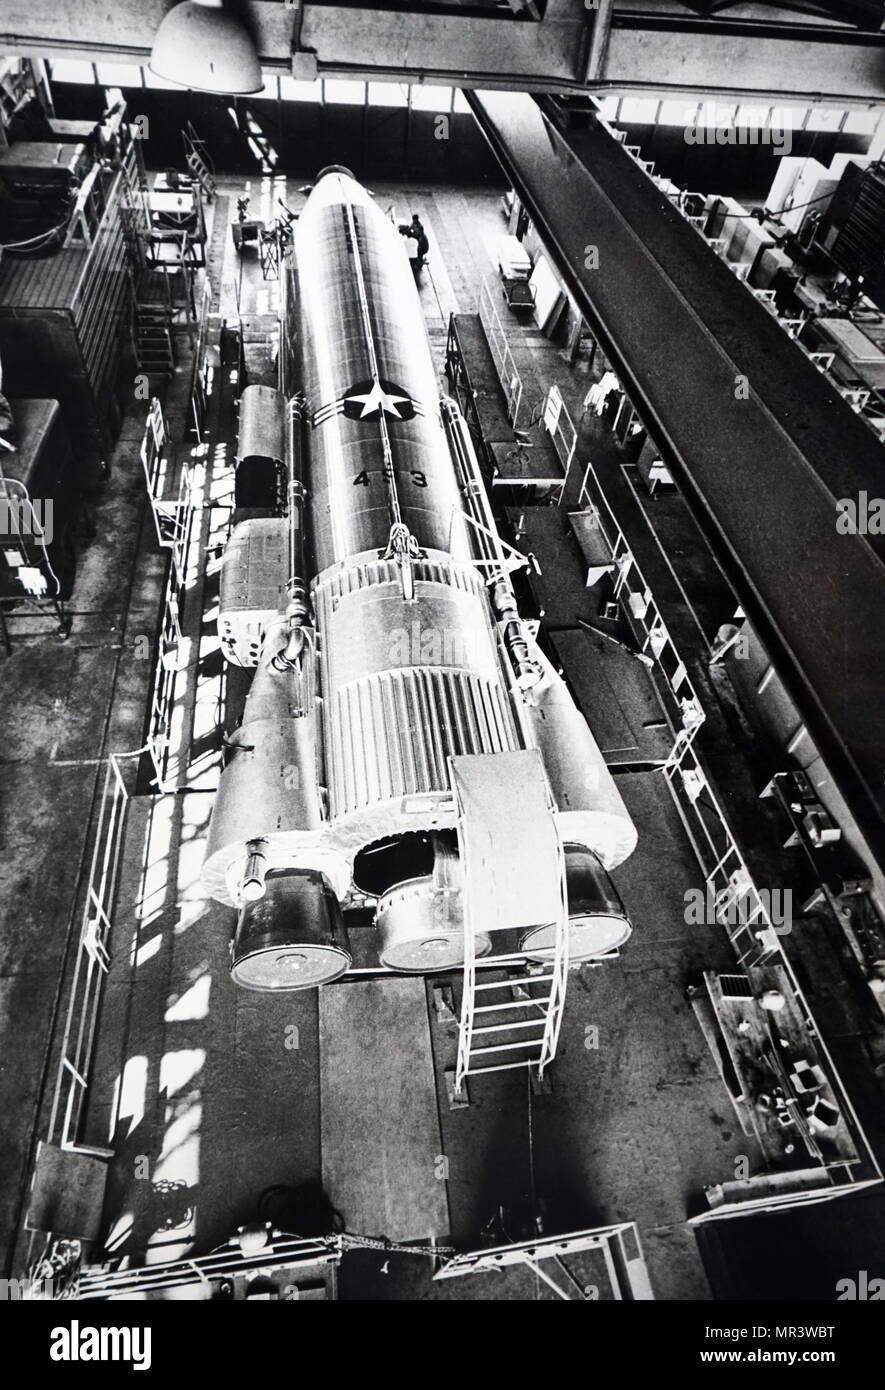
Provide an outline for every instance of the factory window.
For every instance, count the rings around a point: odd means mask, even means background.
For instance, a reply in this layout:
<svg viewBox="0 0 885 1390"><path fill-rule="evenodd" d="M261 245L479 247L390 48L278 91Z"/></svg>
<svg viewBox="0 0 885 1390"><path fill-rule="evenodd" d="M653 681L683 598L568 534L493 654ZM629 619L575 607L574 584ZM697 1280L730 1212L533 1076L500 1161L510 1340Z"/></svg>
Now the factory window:
<svg viewBox="0 0 885 1390"><path fill-rule="evenodd" d="M142 84L142 70L136 65L123 64L107 62L96 63L96 68L99 84L106 86L114 86L124 88L140 88Z"/></svg>
<svg viewBox="0 0 885 1390"><path fill-rule="evenodd" d="M679 127L694 126L698 108L697 101L681 99L682 100L670 100L662 101L657 123L663 125Z"/></svg>
<svg viewBox="0 0 885 1390"><path fill-rule="evenodd" d="M815 106L809 112L806 129L813 131L825 131L830 132L839 131L845 111L838 109Z"/></svg>
<svg viewBox="0 0 885 1390"><path fill-rule="evenodd" d="M365 103L366 91L366 84L362 82L324 79L323 84L325 101L330 104L361 105Z"/></svg>
<svg viewBox="0 0 885 1390"><path fill-rule="evenodd" d="M857 134L871 134L876 130L881 112L873 110L852 110L847 113L845 124L843 128L846 133Z"/></svg>
<svg viewBox="0 0 885 1390"><path fill-rule="evenodd" d="M734 126L738 105L709 100L702 104L698 123L709 128L729 128Z"/></svg>
<svg viewBox="0 0 885 1390"><path fill-rule="evenodd" d="M321 98L321 85L318 80L310 82L297 80L285 75L280 77L280 96L284 100L303 102L319 102Z"/></svg>
<svg viewBox="0 0 885 1390"><path fill-rule="evenodd" d="M771 109L770 126L774 129L787 129L793 131L799 131L805 129L810 110L806 107L775 105Z"/></svg>
<svg viewBox="0 0 885 1390"><path fill-rule="evenodd" d="M413 110L430 111L437 113L447 113L451 110L452 96L452 89L448 87L431 86L420 84L416 84L411 87L411 102Z"/></svg>
<svg viewBox="0 0 885 1390"><path fill-rule="evenodd" d="M658 108L658 102L654 99L625 97L622 102L620 116L620 120L625 123L636 124L654 124Z"/></svg>
<svg viewBox="0 0 885 1390"><path fill-rule="evenodd" d="M609 96L599 100L599 113L602 119L609 122L614 122L617 118L620 99L618 96Z"/></svg>
<svg viewBox="0 0 885 1390"><path fill-rule="evenodd" d="M50 62L51 81L62 83L69 83L92 84L96 81L92 63L76 60L59 60Z"/></svg>
<svg viewBox="0 0 885 1390"><path fill-rule="evenodd" d="M761 130L768 126L771 109L768 104L743 104L738 107L737 118L737 125L742 128L755 128Z"/></svg>
<svg viewBox="0 0 885 1390"><path fill-rule="evenodd" d="M278 80L276 75L272 73L264 72L262 74L264 82L262 89L253 95L260 99L265 99L276 100L278 96Z"/></svg>
<svg viewBox="0 0 885 1390"><path fill-rule="evenodd" d="M402 83L370 82L368 86L368 103L373 106L404 107L408 105L408 86Z"/></svg>

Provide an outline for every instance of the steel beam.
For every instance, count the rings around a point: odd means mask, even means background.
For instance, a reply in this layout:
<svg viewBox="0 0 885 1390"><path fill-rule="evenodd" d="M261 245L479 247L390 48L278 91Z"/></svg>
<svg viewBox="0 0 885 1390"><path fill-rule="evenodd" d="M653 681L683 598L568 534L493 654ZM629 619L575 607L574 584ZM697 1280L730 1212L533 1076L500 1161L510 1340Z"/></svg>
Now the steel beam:
<svg viewBox="0 0 885 1390"><path fill-rule="evenodd" d="M376 80L388 79L493 88L507 86L529 91L641 91L658 97L709 94L757 99L763 97L866 105L885 96L885 34L761 5L739 5L707 19L671 0L593 0L548 0L540 20L482 7L446 10L417 0L411 6L290 3L279 0L243 0L240 10L255 39L262 66L268 72L289 72L294 48L315 58L319 75ZM145 64L159 23L172 5L164 0L70 0L61 12L57 0L4 0L0 9L0 52Z"/></svg>
<svg viewBox="0 0 885 1390"><path fill-rule="evenodd" d="M523 95L481 92L468 96L476 117L661 450L782 677L880 865L885 860L885 537L841 535L836 531L837 499L885 495L885 453L876 438L797 346L603 127L564 130L554 103Z"/></svg>
<svg viewBox="0 0 885 1390"><path fill-rule="evenodd" d="M319 75L379 80L389 79L449 83L508 83L539 91L574 87L584 79L588 25L593 17L580 0L549 0L542 20L537 22L502 11L446 11L418 4L411 8L318 4L288 5L279 0L245 0L240 10L253 36L264 71L290 72L293 47L316 55ZM112 7L101 0L70 0L62 21L57 0L3 0L0 16L0 52L146 64L156 30L171 5L168 0L116 0Z"/></svg>
<svg viewBox="0 0 885 1390"><path fill-rule="evenodd" d="M845 25L804 22L794 15L785 22L734 21L731 9L715 19L701 20L697 15L616 10L601 62L588 72L588 86L594 90L643 91L672 98L711 93L750 101L773 96L801 101L844 102L881 101L885 95L885 32L862 32Z"/></svg>

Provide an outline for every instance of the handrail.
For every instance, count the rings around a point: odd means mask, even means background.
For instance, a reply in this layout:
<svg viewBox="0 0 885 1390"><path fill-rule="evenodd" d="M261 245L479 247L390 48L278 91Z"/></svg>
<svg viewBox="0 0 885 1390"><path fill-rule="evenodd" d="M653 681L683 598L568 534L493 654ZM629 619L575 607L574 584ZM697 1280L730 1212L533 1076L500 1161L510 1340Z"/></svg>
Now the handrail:
<svg viewBox="0 0 885 1390"><path fill-rule="evenodd" d="M518 428L519 415L523 392L523 383L513 358L506 334L492 299L488 283L483 279L479 295L478 312L493 358L507 405L507 414L514 429Z"/></svg>

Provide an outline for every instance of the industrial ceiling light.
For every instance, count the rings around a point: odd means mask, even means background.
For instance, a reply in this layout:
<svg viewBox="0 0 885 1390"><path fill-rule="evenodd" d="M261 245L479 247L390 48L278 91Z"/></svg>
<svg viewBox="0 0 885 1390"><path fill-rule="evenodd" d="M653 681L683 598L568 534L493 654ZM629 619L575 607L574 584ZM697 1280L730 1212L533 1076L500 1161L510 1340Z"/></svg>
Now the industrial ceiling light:
<svg viewBox="0 0 885 1390"><path fill-rule="evenodd" d="M223 8L223 0L185 0L164 17L156 34L149 64L150 71L159 77L191 89L234 95L245 95L260 92L264 86L257 53L251 37L240 19Z"/></svg>

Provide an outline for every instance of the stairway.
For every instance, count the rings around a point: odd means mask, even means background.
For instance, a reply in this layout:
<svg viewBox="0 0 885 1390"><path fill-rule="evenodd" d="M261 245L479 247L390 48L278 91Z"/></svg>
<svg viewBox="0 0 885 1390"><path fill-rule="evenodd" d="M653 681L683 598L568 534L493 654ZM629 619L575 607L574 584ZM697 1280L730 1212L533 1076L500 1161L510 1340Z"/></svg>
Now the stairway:
<svg viewBox="0 0 885 1390"><path fill-rule="evenodd" d="M150 376L155 375L172 374L175 360L170 308L162 304L137 302L135 306L134 325L135 347L139 368Z"/></svg>
<svg viewBox="0 0 885 1390"><path fill-rule="evenodd" d="M454 1091L458 1097L467 1076L520 1068L535 1072L539 1081L555 1055L564 1010L568 967L568 903L565 856L555 820L555 808L539 753L536 749L490 755L452 757L449 761L460 856L463 865L464 977ZM552 940L532 958L511 949L483 956L482 967L507 972L507 978L477 981L476 930L507 943L513 932L543 923L552 923ZM512 806L512 787L520 787L519 810ZM506 833L489 835L489 827L506 826ZM525 865L532 864L532 882L526 883Z"/></svg>
<svg viewBox="0 0 885 1390"><path fill-rule="evenodd" d="M506 969L519 968L519 975L510 975L507 979L476 983L475 966L465 982L464 1003L471 1002L465 1011L463 1004L456 1085L457 1092L465 1076L521 1068L537 1068L538 1078L543 1077L545 1067L555 1055L565 996L565 977L567 965L561 949L539 973L533 973L524 956L502 956L494 959L494 965ZM561 946L566 942L563 931Z"/></svg>
<svg viewBox="0 0 885 1390"><path fill-rule="evenodd" d="M198 137L191 122L187 122L182 132L185 154L185 161L192 175L199 185L206 197L207 203L211 203L216 193L217 186L213 166L206 149L205 142Z"/></svg>

